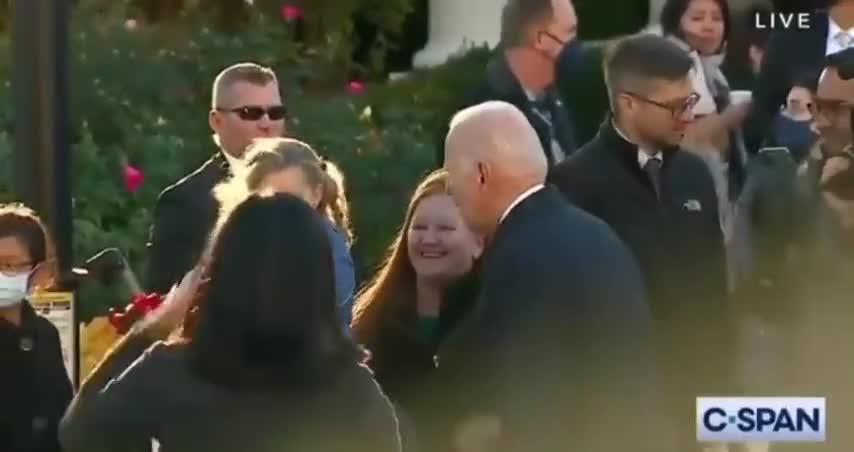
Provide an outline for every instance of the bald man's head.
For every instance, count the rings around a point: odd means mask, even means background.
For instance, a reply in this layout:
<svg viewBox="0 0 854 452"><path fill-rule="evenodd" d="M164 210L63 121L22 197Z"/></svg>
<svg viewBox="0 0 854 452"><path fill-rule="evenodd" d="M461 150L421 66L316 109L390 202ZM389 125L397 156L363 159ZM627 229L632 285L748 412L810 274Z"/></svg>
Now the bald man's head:
<svg viewBox="0 0 854 452"><path fill-rule="evenodd" d="M544 183L547 173L547 162L537 134L521 111L509 103L490 101L463 110L456 114L451 122L445 145L445 168L449 174L449 183L452 194L466 220L475 231L488 234L496 225L502 213L517 196L533 186Z"/></svg>

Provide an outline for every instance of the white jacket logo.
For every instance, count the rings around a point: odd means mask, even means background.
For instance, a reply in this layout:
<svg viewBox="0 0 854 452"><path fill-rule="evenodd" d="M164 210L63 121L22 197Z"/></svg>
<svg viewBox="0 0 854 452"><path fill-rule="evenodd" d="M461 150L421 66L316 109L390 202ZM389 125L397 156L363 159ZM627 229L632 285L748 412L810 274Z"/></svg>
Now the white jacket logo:
<svg viewBox="0 0 854 452"><path fill-rule="evenodd" d="M702 206L700 202L696 199L692 199L687 201L683 204L684 209L690 211L700 211L702 210Z"/></svg>

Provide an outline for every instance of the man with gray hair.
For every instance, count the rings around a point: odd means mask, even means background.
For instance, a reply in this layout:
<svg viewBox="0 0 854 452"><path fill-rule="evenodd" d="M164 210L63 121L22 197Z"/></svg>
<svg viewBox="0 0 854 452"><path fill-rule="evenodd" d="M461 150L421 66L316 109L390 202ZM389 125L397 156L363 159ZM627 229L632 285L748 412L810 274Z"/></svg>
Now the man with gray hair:
<svg viewBox="0 0 854 452"><path fill-rule="evenodd" d="M149 245L150 253L147 290L164 294L196 264L218 213L218 205L211 192L212 188L243 167L242 157L246 148L254 138L278 137L284 133L286 111L282 103L277 77L272 70L254 63L239 63L224 69L215 79L212 90L212 101L208 119L218 151L197 170L163 191L157 201Z"/></svg>
<svg viewBox="0 0 854 452"><path fill-rule="evenodd" d="M462 110L453 118L446 141L446 166L451 194L471 229L488 238L488 248L482 262L481 289L474 307L439 353L439 378L454 394L449 399L462 405L453 410L458 428L452 435L457 442L479 442L481 447L504 451L559 451L611 452L617 450L667 451L665 430L638 420L637 414L654 407L657 392L649 310L644 299L640 273L628 251L607 225L565 202L556 190L544 186L548 166L538 136L522 112L508 103L492 101ZM491 419L497 430L472 440L474 419ZM615 436L602 430L604 425L619 425L624 432Z"/></svg>

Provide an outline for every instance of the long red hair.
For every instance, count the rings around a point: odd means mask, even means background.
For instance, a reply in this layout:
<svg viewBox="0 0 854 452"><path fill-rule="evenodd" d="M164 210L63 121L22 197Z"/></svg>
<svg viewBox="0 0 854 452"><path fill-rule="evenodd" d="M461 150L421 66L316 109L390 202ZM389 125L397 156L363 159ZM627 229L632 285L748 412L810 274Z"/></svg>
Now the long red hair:
<svg viewBox="0 0 854 452"><path fill-rule="evenodd" d="M378 338L382 324L394 315L412 307L404 305L411 302L416 289L416 272L411 263L407 245L408 241L408 232L415 210L424 199L434 195L447 193L447 174L442 170L437 170L427 176L416 189L409 203L403 223L389 249L386 259L371 282L357 295L351 327L354 336L359 343L366 345L373 344Z"/></svg>

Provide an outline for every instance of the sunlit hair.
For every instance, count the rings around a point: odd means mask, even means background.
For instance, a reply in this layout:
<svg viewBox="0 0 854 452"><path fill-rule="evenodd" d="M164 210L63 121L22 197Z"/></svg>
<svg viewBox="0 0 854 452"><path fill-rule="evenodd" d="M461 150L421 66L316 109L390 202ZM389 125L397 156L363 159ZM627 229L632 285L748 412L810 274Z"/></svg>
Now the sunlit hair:
<svg viewBox="0 0 854 452"><path fill-rule="evenodd" d="M50 233L36 213L31 209L20 203L0 204L0 238L14 237L21 241L27 248L33 265L39 265L44 279L40 281L40 288L47 288L54 283L57 271L56 267L55 246Z"/></svg>
<svg viewBox="0 0 854 452"><path fill-rule="evenodd" d="M249 196L230 212L214 240L206 270L207 283L198 295L192 333L184 335L189 345L191 367L198 375L216 383L247 388L266 386L287 387L289 383L315 384L336 376L336 371L361 359L359 351L341 329L337 319L332 253L321 218L301 198L285 193L258 193Z"/></svg>
<svg viewBox="0 0 854 452"><path fill-rule="evenodd" d="M408 232L415 211L422 201L428 197L447 193L447 174L442 170L437 170L426 177L415 190L407 209L404 221L388 252L387 257L374 278L358 295L354 308L354 315L351 327L357 342L368 346L378 339L380 326L391 317L396 318L405 314L405 310L412 309L412 297L416 289L416 272L411 262L408 250Z"/></svg>
<svg viewBox="0 0 854 452"><path fill-rule="evenodd" d="M215 188L214 193L220 204L221 217L250 194L262 190L262 183L266 177L277 172L296 167L301 169L312 188L320 188L323 192L317 209L329 218L350 243L353 238L349 216L349 208L344 187L344 178L342 173L334 163L323 159L306 143L290 138L263 138L254 140L247 150L246 157L247 169L228 181Z"/></svg>

